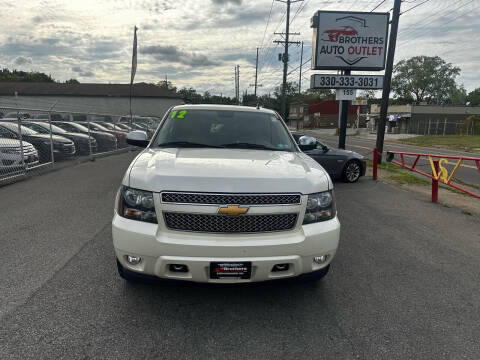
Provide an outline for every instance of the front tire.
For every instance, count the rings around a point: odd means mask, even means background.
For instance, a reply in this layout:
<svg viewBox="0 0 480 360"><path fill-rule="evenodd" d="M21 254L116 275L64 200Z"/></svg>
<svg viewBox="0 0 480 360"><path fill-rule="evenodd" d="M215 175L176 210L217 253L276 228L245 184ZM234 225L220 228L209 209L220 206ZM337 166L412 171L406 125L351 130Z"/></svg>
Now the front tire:
<svg viewBox="0 0 480 360"><path fill-rule="evenodd" d="M349 183L353 183L358 181L361 175L361 163L355 160L349 160L345 165L343 170L342 177L344 181Z"/></svg>

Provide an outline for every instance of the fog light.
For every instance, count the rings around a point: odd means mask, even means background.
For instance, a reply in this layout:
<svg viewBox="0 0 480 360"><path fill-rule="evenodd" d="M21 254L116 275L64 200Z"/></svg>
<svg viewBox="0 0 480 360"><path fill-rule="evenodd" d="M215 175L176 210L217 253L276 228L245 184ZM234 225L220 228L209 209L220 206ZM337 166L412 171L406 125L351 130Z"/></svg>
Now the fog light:
<svg viewBox="0 0 480 360"><path fill-rule="evenodd" d="M172 272L188 272L188 266L181 264L170 264L169 266L169 270Z"/></svg>
<svg viewBox="0 0 480 360"><path fill-rule="evenodd" d="M289 265L288 263L284 263L282 264L277 264L273 266L272 271L273 272L287 271L289 269Z"/></svg>
<svg viewBox="0 0 480 360"><path fill-rule="evenodd" d="M322 264L326 262L329 256L330 255L323 255L321 256L317 256L313 258L314 262L318 264Z"/></svg>
<svg viewBox="0 0 480 360"><path fill-rule="evenodd" d="M127 263L129 263L131 265L136 265L140 263L141 261L141 257L137 256L127 255L125 256Z"/></svg>

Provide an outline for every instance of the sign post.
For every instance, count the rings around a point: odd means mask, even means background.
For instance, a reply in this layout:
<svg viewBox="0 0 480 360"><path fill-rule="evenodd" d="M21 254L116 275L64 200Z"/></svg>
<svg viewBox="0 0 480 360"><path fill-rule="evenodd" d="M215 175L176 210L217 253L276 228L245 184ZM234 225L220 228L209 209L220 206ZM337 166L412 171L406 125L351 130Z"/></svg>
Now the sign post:
<svg viewBox="0 0 480 360"><path fill-rule="evenodd" d="M370 75L351 75L351 71L379 71L385 68L386 49L388 35L389 13L355 12L327 11L317 11L311 21L311 26L314 30L312 45L312 70L343 70L343 75L321 74L316 74L311 77L311 87L337 89L337 99L341 99L341 110L339 134L339 148L345 148L346 129L348 112L348 102L355 99L355 89L380 89L383 85L383 77Z"/></svg>

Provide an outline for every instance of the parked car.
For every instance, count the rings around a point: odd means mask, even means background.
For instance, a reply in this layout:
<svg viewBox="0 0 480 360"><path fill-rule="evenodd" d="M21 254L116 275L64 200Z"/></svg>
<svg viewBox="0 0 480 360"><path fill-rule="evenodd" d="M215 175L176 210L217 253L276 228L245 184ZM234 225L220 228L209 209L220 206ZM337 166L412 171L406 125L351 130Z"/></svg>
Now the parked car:
<svg viewBox="0 0 480 360"><path fill-rule="evenodd" d="M324 167L331 177L335 179L341 179L347 182L354 182L358 181L360 177L365 175L366 169L366 162L363 156L355 152L341 149L331 148L317 139L306 135L300 132L292 132L292 135L297 143L298 144L301 137L306 136L314 140L310 140L314 143L313 148L303 151Z"/></svg>
<svg viewBox="0 0 480 360"><path fill-rule="evenodd" d="M157 127L153 122L146 118L135 117L133 118L133 122L130 122L130 117L121 117L117 123L116 124L120 125L124 124L128 126L133 130L139 130L146 131L149 138L151 138L153 135Z"/></svg>
<svg viewBox="0 0 480 360"><path fill-rule="evenodd" d="M112 226L113 242L119 274L128 281L149 277L212 283L245 283L303 276L312 279L320 279L326 275L339 243L340 229L330 177L320 165L301 151L290 135L282 119L272 110L241 106L209 105L180 105L170 109L151 143L143 131L132 131L128 136L129 144L145 147L128 168L117 195Z"/></svg>
<svg viewBox="0 0 480 360"><path fill-rule="evenodd" d="M13 111L15 112L10 112L6 114L5 114L4 118L9 118L16 119L18 118L23 119L27 119L31 117L31 116L29 113L20 111L19 112Z"/></svg>
<svg viewBox="0 0 480 360"><path fill-rule="evenodd" d="M117 140L118 148L122 148L127 146L126 138L126 134L128 134L124 131L116 130L110 130L103 126L95 122L76 122L86 127L94 130L95 131L99 131L109 133L116 136Z"/></svg>
<svg viewBox="0 0 480 360"><path fill-rule="evenodd" d="M84 122L88 121L88 117L87 114L76 113L72 113L70 114L66 114L63 116L63 120L65 121L69 121Z"/></svg>
<svg viewBox="0 0 480 360"><path fill-rule="evenodd" d="M50 121L62 121L64 120L62 115L59 113L50 113L52 114L45 113L41 113L39 114L34 114L32 117L32 119L37 120Z"/></svg>
<svg viewBox="0 0 480 360"><path fill-rule="evenodd" d="M140 130L143 128L139 128L135 129L134 126L131 126L124 123L117 123L119 122L115 123L115 126L121 129L129 132L133 130Z"/></svg>
<svg viewBox="0 0 480 360"><path fill-rule="evenodd" d="M65 122L55 122L54 124L59 127L69 132L74 133L84 134L92 136L96 140L97 144L97 151L102 152L111 151L117 149L117 139L115 135L106 132L100 131L96 131L92 129L89 130L85 125L74 122L63 121Z"/></svg>
<svg viewBox="0 0 480 360"><path fill-rule="evenodd" d="M22 141L23 149L23 163L22 160L22 148L20 145L20 141L10 138L6 138L0 137L0 170L0 174L5 174L5 172L13 172L22 169L24 165L28 167L36 166L39 162L38 152L33 145L26 141ZM0 128L0 136L2 131Z"/></svg>
<svg viewBox="0 0 480 360"><path fill-rule="evenodd" d="M51 127L52 134L59 135L69 139L73 141L75 145L77 151L76 152L77 155L89 155L91 149L92 153L97 152L97 142L94 138L84 134L69 132L53 124L50 127L50 124L45 122L37 121L23 121L21 124L39 133L44 134L50 134L50 129Z"/></svg>
<svg viewBox="0 0 480 360"><path fill-rule="evenodd" d="M73 141L62 136L54 135L41 134L31 129L21 125L22 142L24 140L32 144L37 149L39 156L40 163L51 162L51 137L53 141L53 152L55 160L67 158L75 155L76 150ZM18 124L14 122L0 121L0 137L15 139L20 139Z"/></svg>
<svg viewBox="0 0 480 360"><path fill-rule="evenodd" d="M97 124L111 131L121 131L125 133L127 133L132 130L128 130L119 126L117 126L117 124L110 123L105 121L96 121L95 124Z"/></svg>

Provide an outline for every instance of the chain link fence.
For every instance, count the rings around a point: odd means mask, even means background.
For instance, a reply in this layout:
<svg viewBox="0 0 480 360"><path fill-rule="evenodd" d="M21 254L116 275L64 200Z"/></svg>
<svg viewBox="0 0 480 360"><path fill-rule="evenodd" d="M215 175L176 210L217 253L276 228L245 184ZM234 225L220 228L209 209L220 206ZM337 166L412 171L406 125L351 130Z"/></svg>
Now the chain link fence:
<svg viewBox="0 0 480 360"><path fill-rule="evenodd" d="M409 120L407 132L408 134L429 135L480 135L480 117L471 116L461 120L452 119L447 117L432 117L415 119L415 117Z"/></svg>
<svg viewBox="0 0 480 360"><path fill-rule="evenodd" d="M128 132L135 130L145 131L150 138L161 121L161 117L132 116L92 113L59 112L48 110L4 107L0 109L0 183L11 182L44 168L66 163L73 160L92 158L96 156L123 151L129 147L126 140Z"/></svg>

